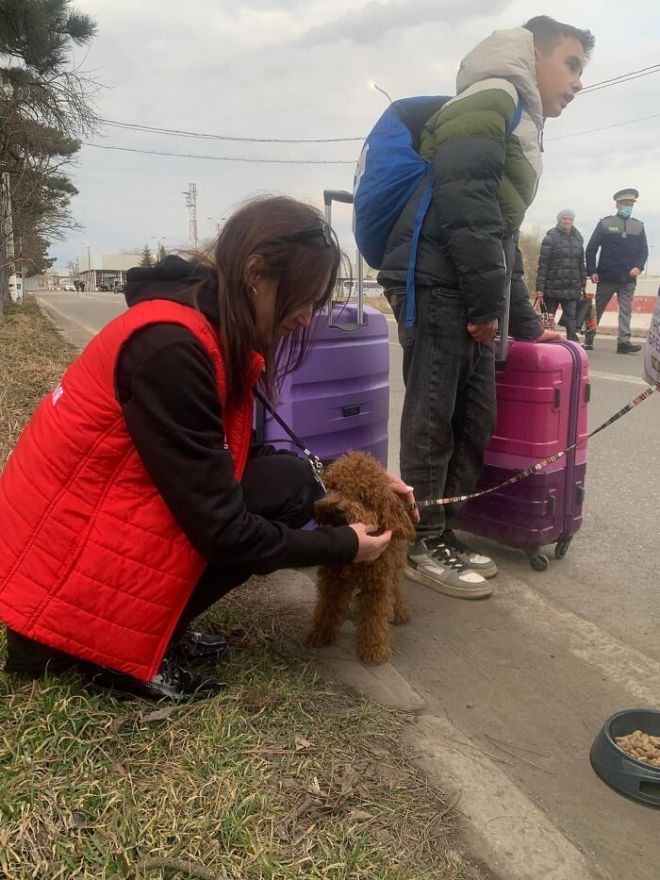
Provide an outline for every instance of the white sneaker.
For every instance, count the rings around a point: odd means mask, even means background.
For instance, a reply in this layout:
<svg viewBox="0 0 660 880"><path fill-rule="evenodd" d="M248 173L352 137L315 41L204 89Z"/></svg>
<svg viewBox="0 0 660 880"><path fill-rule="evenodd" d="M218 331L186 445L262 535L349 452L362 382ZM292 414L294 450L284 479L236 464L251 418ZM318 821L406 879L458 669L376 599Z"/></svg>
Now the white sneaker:
<svg viewBox="0 0 660 880"><path fill-rule="evenodd" d="M457 538L452 529L446 529L441 536L445 544L467 567L488 579L496 576L498 572L497 566L492 558L479 554L459 539Z"/></svg>
<svg viewBox="0 0 660 880"><path fill-rule="evenodd" d="M490 596L494 590L482 575L471 569L459 556L455 554L445 541L443 535L430 535L410 543L408 547L405 575L409 578L430 587L443 594L454 597L466 599L476 599Z"/></svg>

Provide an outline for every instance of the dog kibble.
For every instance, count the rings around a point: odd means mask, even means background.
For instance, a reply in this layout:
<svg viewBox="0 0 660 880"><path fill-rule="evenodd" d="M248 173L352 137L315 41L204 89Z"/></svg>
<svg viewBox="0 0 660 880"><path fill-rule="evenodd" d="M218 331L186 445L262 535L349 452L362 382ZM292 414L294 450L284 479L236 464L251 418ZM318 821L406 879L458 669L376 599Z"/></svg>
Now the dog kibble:
<svg viewBox="0 0 660 880"><path fill-rule="evenodd" d="M636 760L648 764L660 767L660 736L653 736L636 729L630 734L615 738L616 745L628 755Z"/></svg>

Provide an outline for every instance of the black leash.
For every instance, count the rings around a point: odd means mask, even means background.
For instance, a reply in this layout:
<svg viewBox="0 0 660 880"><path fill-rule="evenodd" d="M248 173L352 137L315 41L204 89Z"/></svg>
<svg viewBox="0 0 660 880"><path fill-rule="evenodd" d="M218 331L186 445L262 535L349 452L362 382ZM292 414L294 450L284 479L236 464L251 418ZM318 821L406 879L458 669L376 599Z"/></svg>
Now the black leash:
<svg viewBox="0 0 660 880"><path fill-rule="evenodd" d="M307 448L303 442L279 415L261 392L255 389L254 394L257 399L287 434L296 446L301 450L312 469L315 478L323 490L325 495L326 489L322 477L324 466L321 460L312 452Z"/></svg>

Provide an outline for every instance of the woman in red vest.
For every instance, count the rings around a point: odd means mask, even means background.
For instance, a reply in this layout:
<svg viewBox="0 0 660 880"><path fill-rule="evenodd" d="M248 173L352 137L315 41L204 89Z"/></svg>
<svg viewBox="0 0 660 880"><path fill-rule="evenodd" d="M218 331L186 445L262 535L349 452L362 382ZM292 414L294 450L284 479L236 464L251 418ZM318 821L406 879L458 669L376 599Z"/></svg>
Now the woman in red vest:
<svg viewBox="0 0 660 880"><path fill-rule="evenodd" d="M281 377L300 363L311 318L331 298L341 258L337 240L316 209L286 197L266 197L247 203L226 222L211 255L192 262L170 256L153 268L131 269L126 287L127 311L109 323L69 367L57 387L42 401L22 435L0 479L0 618L8 627L7 671L32 676L75 668L94 683L127 694L179 700L212 696L224 685L218 678L197 674L190 666L199 657L220 656L227 647L224 639L191 631L190 622L227 592L255 574L266 574L281 568L372 560L382 553L392 535L370 536L371 524L302 530L321 491L308 462L252 444L253 388L256 382L271 396ZM393 477L393 490L410 499L409 489Z"/></svg>

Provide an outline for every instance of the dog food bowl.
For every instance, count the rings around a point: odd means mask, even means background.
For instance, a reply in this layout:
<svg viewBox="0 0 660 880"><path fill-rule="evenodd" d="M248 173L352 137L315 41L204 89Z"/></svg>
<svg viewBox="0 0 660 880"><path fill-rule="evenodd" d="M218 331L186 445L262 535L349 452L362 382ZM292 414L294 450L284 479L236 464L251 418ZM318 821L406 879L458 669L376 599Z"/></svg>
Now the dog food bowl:
<svg viewBox="0 0 660 880"><path fill-rule="evenodd" d="M614 738L627 735L638 730L653 736L660 736L660 710L629 709L616 713L607 720L593 743L590 753L591 765L600 778L620 794L649 805L660 807L660 766L646 764L630 756L617 746Z"/></svg>

